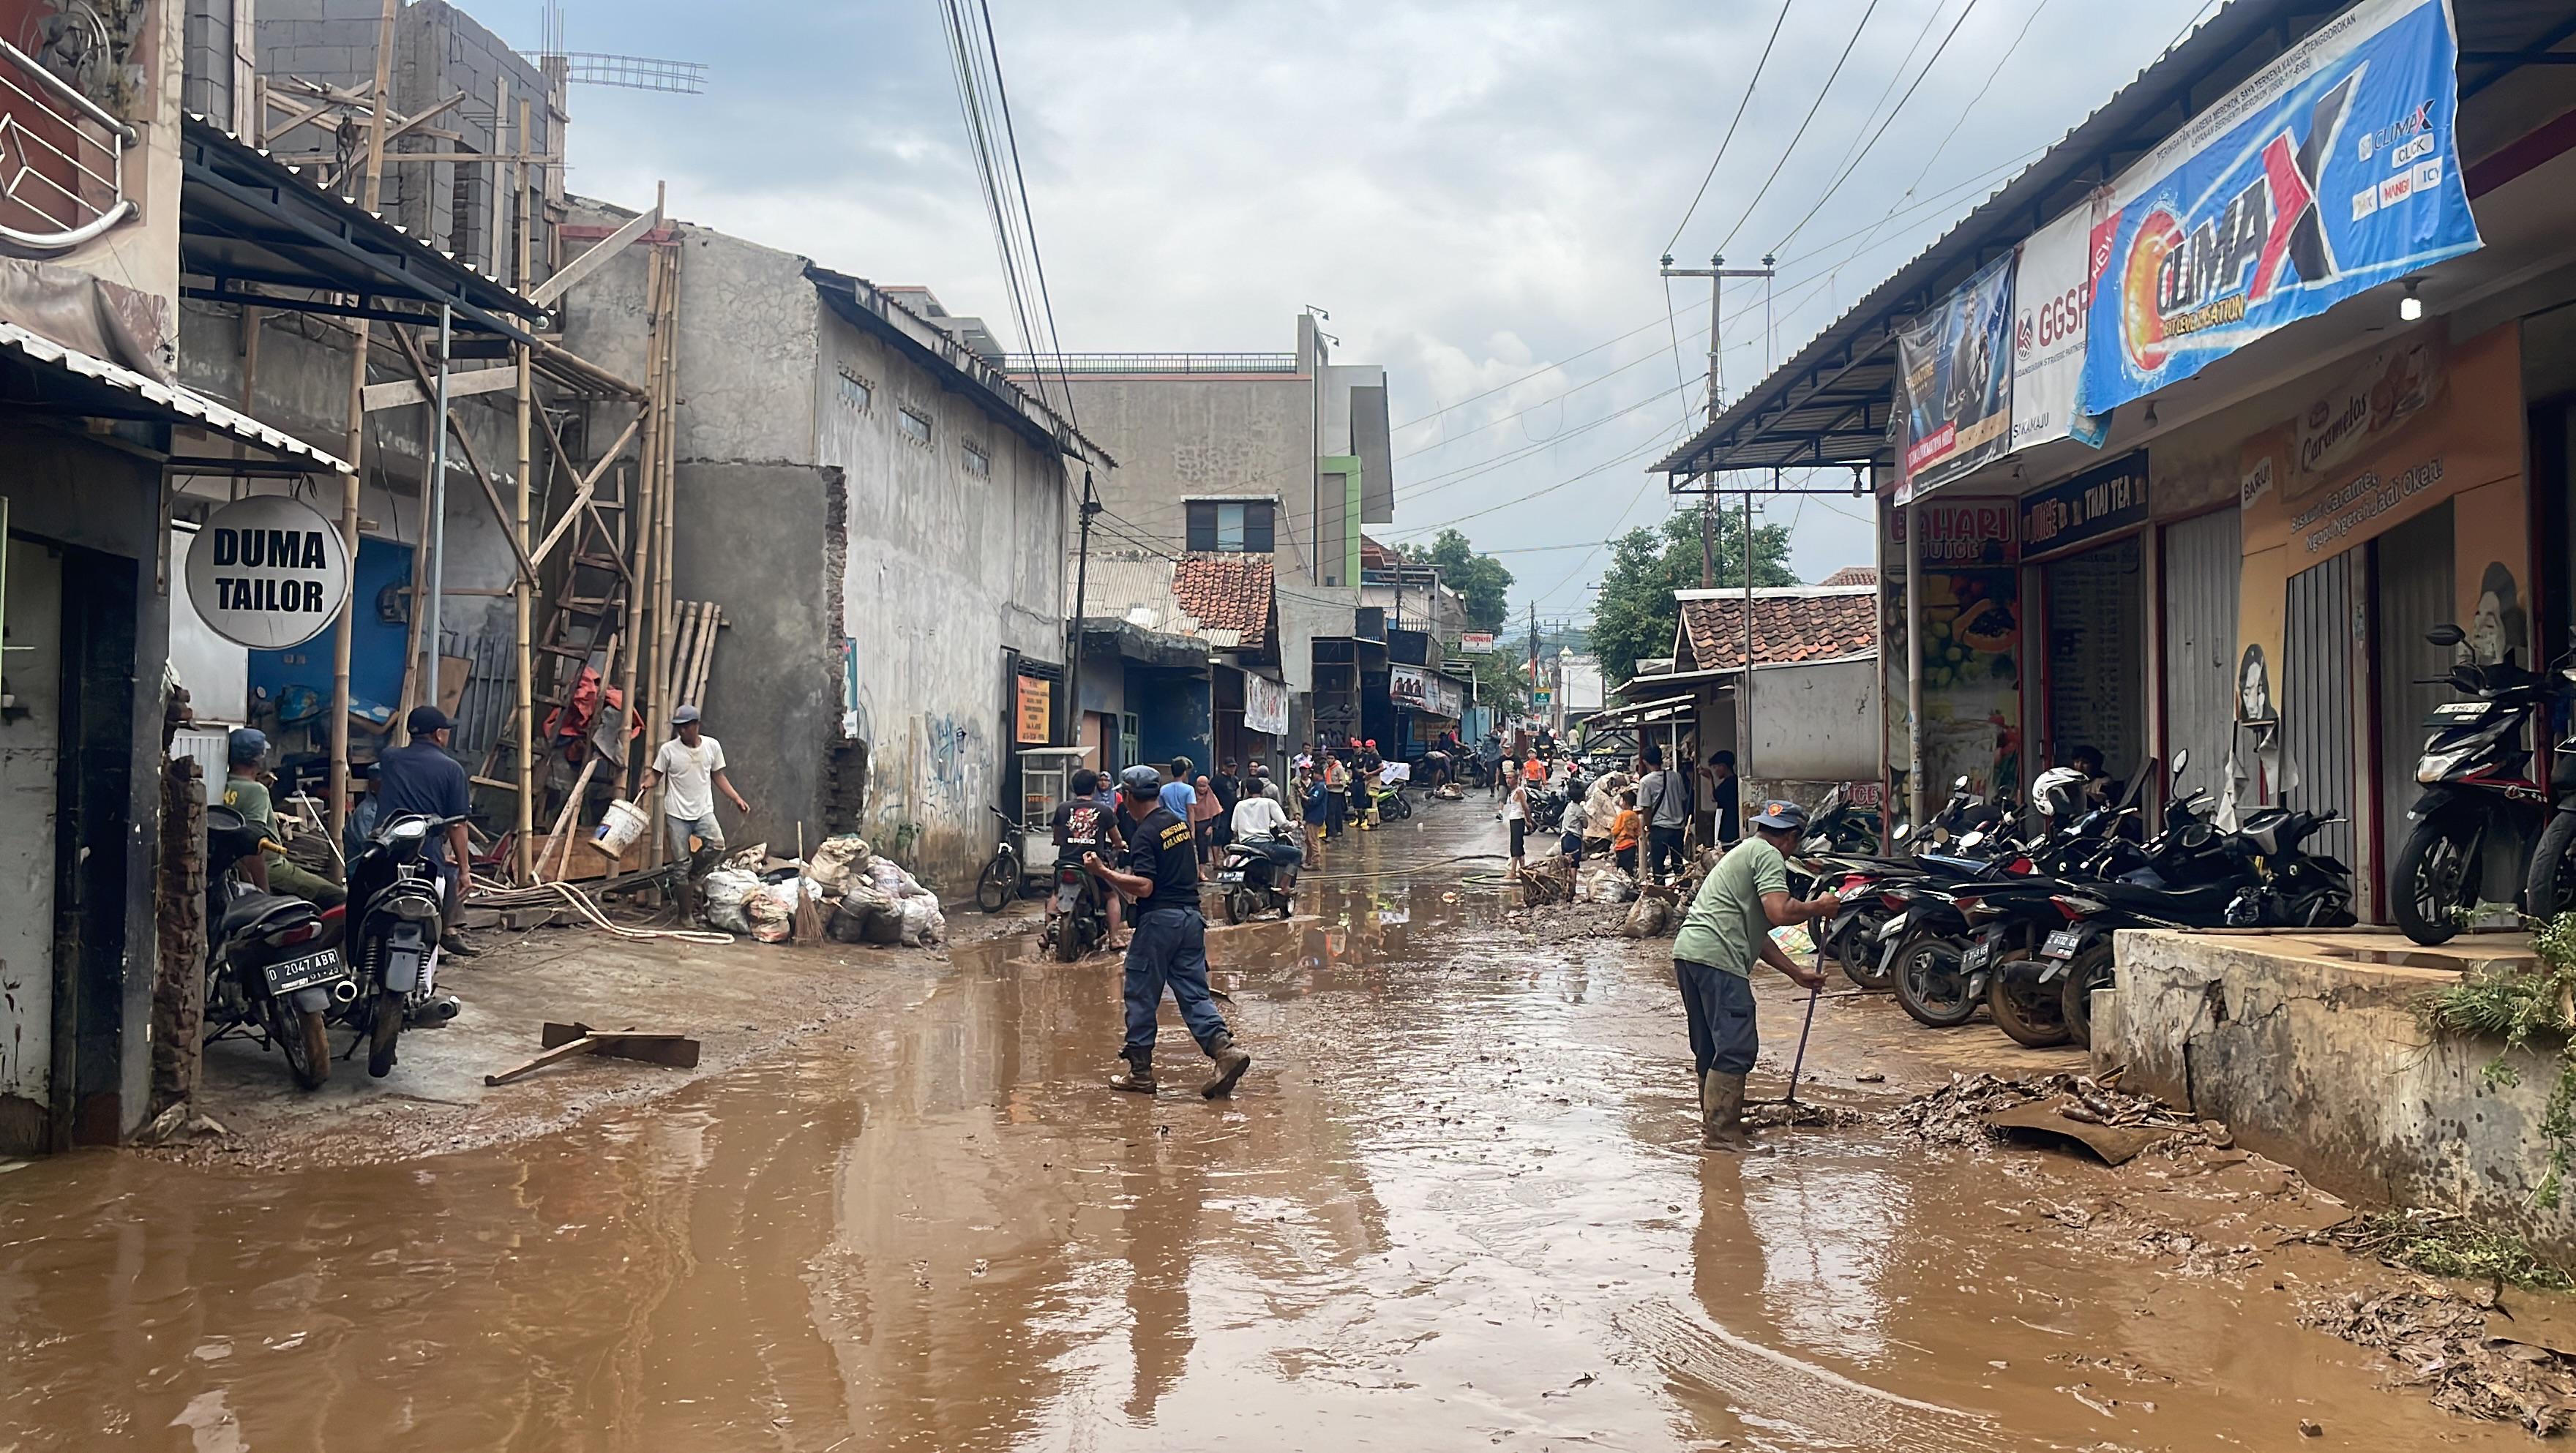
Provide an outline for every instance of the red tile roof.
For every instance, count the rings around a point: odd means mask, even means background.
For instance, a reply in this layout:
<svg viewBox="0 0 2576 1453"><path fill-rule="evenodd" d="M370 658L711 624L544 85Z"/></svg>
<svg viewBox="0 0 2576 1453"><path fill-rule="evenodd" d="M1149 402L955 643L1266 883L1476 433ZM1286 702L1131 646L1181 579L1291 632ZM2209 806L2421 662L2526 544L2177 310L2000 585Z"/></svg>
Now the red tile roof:
<svg viewBox="0 0 2576 1453"><path fill-rule="evenodd" d="M1273 560L1269 555L1240 553L1197 553L1181 556L1173 570L1173 593L1182 610L1204 626L1221 631L1234 631L1247 647L1259 645L1269 633L1274 594Z"/></svg>
<svg viewBox="0 0 2576 1453"><path fill-rule="evenodd" d="M1855 565L1841 568L1824 579L1820 585L1827 587L1873 586L1878 585L1878 572L1875 566Z"/></svg>
<svg viewBox="0 0 2576 1453"><path fill-rule="evenodd" d="M1795 593L1755 594L1754 611L1756 665L1821 660L1867 652L1877 648L1877 592L1809 589ZM1744 655L1744 602L1740 595L1681 601L1681 616L1693 660L1679 669L1733 669L1742 667Z"/></svg>

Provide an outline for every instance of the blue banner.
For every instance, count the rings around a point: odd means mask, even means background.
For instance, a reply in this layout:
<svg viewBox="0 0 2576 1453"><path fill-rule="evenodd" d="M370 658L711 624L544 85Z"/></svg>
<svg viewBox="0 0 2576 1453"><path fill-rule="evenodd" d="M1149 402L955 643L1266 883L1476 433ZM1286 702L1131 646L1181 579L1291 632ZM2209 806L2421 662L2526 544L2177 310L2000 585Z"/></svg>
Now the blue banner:
<svg viewBox="0 0 2576 1453"><path fill-rule="evenodd" d="M2096 230L2081 407L2095 415L2181 380L2285 324L2321 313L2336 302L2480 246L2455 147L2457 45L2446 0L2366 0L2305 39L2130 168L2114 185L2115 209Z"/></svg>

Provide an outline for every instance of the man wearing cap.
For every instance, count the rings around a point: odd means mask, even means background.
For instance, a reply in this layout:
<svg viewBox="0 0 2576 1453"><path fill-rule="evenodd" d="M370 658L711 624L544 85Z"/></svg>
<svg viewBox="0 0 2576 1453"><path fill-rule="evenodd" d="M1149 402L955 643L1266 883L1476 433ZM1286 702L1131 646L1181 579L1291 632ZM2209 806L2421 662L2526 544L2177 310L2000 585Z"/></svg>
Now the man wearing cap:
<svg viewBox="0 0 2576 1453"><path fill-rule="evenodd" d="M1136 831L1128 837L1122 867L1113 867L1094 851L1083 855L1086 868L1134 902L1124 974L1125 1037L1121 1052L1126 1068L1109 1076L1112 1089L1150 1094L1156 1089L1152 1066L1159 1006L1167 986L1191 1034L1214 1064L1216 1073L1199 1087L1204 1098L1228 1096L1251 1062L1249 1054L1234 1045L1225 1021L1214 1006L1208 983L1197 861L1189 822L1158 801L1162 785L1154 768L1139 765L1121 773L1121 793L1127 813L1139 814Z"/></svg>
<svg viewBox="0 0 2576 1453"><path fill-rule="evenodd" d="M664 824L674 855L689 862L683 898L694 900L696 884L726 845L714 808L713 791L720 789L739 812L747 816L752 809L726 777L726 760L720 741L704 734L699 707L684 703L673 711L674 736L662 743L640 780L636 798L639 803L659 781L667 783L663 804ZM682 905L687 916L695 918L698 906L692 900Z"/></svg>
<svg viewBox="0 0 2576 1453"><path fill-rule="evenodd" d="M270 792L264 777L264 758L269 744L263 732L244 727L230 733L228 740L228 772L221 800L272 843L280 840ZM345 902L345 886L293 863L280 851L264 847L261 857L266 869L268 890L306 900L321 908Z"/></svg>
<svg viewBox="0 0 2576 1453"><path fill-rule="evenodd" d="M454 724L435 704L415 706L406 719L408 744L382 752L377 767L377 795L381 798L380 821L390 822L405 816L461 819L471 812L469 780L463 767L446 749ZM423 845L423 853L439 873L446 888L448 909L441 947L449 953L473 954L455 928L456 909L471 886L469 841L465 824L460 820Z"/></svg>
<svg viewBox="0 0 2576 1453"><path fill-rule="evenodd" d="M1750 975L1756 959L1812 991L1823 984L1822 971L1794 963L1770 936L1770 929L1831 917L1841 904L1830 891L1802 903L1791 899L1784 851L1795 843L1806 827L1806 813L1793 803L1771 801L1751 823L1752 833L1726 854L1706 876L1685 915L1674 946L1676 979L1682 995L1701 1096L1704 1148L1734 1151L1748 1144L1741 1122L1746 1079L1757 1058L1758 1032Z"/></svg>

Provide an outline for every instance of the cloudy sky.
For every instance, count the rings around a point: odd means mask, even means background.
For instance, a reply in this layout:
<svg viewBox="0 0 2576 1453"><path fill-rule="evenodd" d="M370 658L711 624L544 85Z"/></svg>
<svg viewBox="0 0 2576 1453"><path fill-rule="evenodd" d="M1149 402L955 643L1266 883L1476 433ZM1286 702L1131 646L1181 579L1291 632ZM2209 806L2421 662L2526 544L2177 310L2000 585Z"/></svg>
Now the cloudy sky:
<svg viewBox="0 0 2576 1453"><path fill-rule="evenodd" d="M1454 523L1515 570L1514 615L1579 616L1607 557L1599 542L1667 510L1660 479L1641 472L1702 402L1707 286L1658 278L1663 251L1697 266L1722 245L1737 266L1776 250L1774 356L1785 357L2164 50L2212 0L1787 0L1672 0L1550 5L1424 0L989 0L1062 342L1074 350L1289 350L1301 306L1329 309L1339 360L1386 366L1397 433L1398 541ZM569 48L701 60L712 79L696 98L577 87L570 164L577 191L635 203L667 179L675 212L875 280L929 284L953 312L982 314L1019 348L964 133L937 1L563 0ZM1849 499L1775 505L1804 579L1872 558L1867 522ZM1730 394L1761 377L1766 345L1757 284L1732 284L1725 369ZM539 0L463 0L507 40L537 45ZM1776 23L1779 42L1721 159L1719 149Z"/></svg>

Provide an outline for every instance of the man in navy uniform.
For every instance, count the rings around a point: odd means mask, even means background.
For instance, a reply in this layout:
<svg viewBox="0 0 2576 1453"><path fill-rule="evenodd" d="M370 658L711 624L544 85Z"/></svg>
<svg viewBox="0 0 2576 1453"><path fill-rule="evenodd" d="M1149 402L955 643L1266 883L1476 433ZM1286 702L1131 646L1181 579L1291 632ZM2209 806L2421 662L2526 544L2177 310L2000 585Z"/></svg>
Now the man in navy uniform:
<svg viewBox="0 0 2576 1453"><path fill-rule="evenodd" d="M1251 1063L1249 1054L1236 1047L1209 991L1196 852L1190 823L1158 802L1163 783L1153 767L1129 767L1120 778L1126 813L1137 819L1136 831L1128 835L1123 867L1113 867L1096 852L1084 853L1084 866L1134 903L1124 974L1125 1040L1121 1054L1128 1067L1109 1077L1113 1089L1151 1094L1156 1087L1151 1064L1160 1003L1167 985L1193 1038L1214 1063L1215 1074L1199 1087L1203 1097L1228 1096Z"/></svg>

